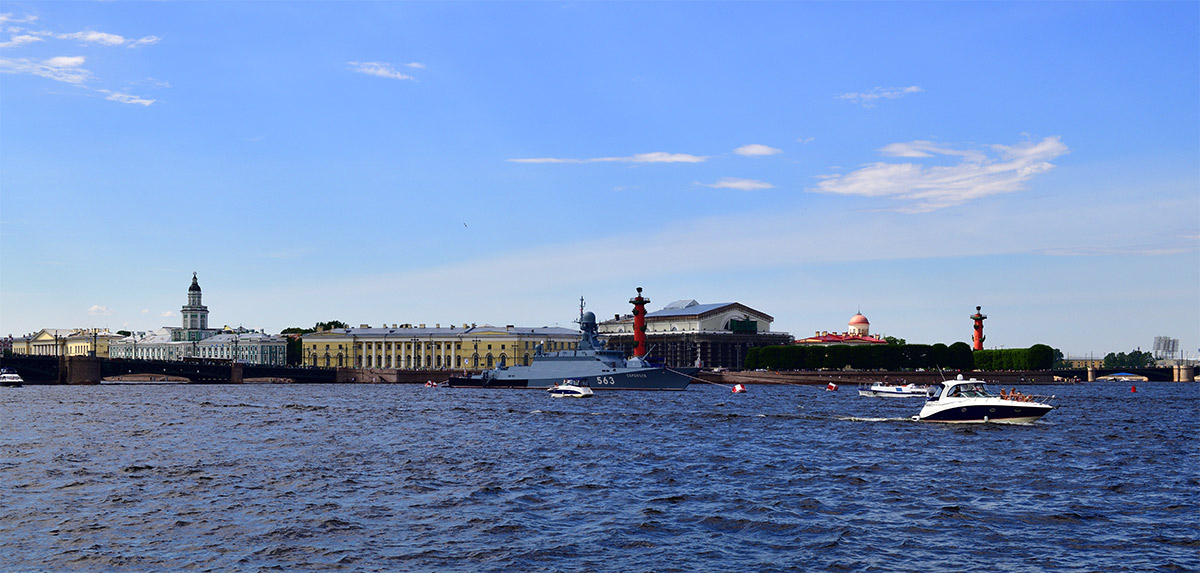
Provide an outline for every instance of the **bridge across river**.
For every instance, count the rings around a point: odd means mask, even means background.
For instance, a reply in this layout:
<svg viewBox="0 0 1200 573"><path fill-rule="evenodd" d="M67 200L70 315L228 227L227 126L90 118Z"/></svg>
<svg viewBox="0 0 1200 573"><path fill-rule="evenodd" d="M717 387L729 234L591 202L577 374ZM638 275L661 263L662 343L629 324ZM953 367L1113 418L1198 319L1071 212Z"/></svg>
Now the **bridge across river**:
<svg viewBox="0 0 1200 573"><path fill-rule="evenodd" d="M1087 368L1060 370L1054 370L1055 374L1064 377L1075 377L1081 380L1094 381L1103 377L1118 374L1130 374L1138 376L1143 376L1150 381L1194 381L1194 368L1190 366L1168 366L1166 367L1122 368Z"/></svg>
<svg viewBox="0 0 1200 573"><path fill-rule="evenodd" d="M0 366L14 368L28 384L99 384L102 380L137 375L146 375L168 379L183 379L190 383L240 383L247 379L265 379L286 380L296 383L332 383L337 381L338 375L336 369L268 366L225 362L188 362L114 359L80 356L45 357L41 356L10 356L0 358Z"/></svg>

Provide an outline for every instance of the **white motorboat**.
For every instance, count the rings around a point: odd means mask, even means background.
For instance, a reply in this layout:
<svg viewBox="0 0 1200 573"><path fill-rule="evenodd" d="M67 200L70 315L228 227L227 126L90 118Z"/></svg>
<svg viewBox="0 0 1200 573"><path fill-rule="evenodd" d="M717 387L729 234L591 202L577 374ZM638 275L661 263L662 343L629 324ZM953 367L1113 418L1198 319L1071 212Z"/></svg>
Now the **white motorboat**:
<svg viewBox="0 0 1200 573"><path fill-rule="evenodd" d="M987 391L986 382L972 378L965 381L959 374L957 379L930 386L925 404L914 420L956 423L1002 422L1007 423L1033 423L1054 408L1045 402L1051 398L1018 394L1000 397Z"/></svg>
<svg viewBox="0 0 1200 573"><path fill-rule="evenodd" d="M890 384L883 382L877 382L869 384L863 384L859 386L858 392L860 396L879 397L926 397L929 386L924 385L917 385L912 383L904 384Z"/></svg>
<svg viewBox="0 0 1200 573"><path fill-rule="evenodd" d="M585 380L568 379L560 383L554 385L547 390L552 397L559 398L569 397L572 398L579 398L590 397L594 395L593 391Z"/></svg>
<svg viewBox="0 0 1200 573"><path fill-rule="evenodd" d="M14 369L7 368L0 369L0 387L19 387L23 386L24 381Z"/></svg>

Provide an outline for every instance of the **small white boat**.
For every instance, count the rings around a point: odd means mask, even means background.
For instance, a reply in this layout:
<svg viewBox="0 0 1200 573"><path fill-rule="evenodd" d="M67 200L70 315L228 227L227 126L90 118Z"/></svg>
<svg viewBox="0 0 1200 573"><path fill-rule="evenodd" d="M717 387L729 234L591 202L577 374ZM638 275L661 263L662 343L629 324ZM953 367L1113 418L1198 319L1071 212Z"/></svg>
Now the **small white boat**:
<svg viewBox="0 0 1200 573"><path fill-rule="evenodd" d="M929 387L924 385L918 385L911 383L901 385L897 384L888 384L884 382L877 382L875 383L859 385L859 396L880 397L925 397Z"/></svg>
<svg viewBox="0 0 1200 573"><path fill-rule="evenodd" d="M914 420L956 423L1002 422L1007 423L1033 423L1054 408L1045 402L1050 398L1020 394L1002 397L992 394L986 390L986 382L974 379L964 380L961 374L956 379L930 386L926 403Z"/></svg>
<svg viewBox="0 0 1200 573"><path fill-rule="evenodd" d="M594 395L593 391L585 380L568 379L560 383L554 385L548 389L549 394L555 398L563 398L567 397L574 398L579 398L590 397Z"/></svg>
<svg viewBox="0 0 1200 573"><path fill-rule="evenodd" d="M16 371L10 368L0 369L0 387L19 387L23 386L24 381Z"/></svg>

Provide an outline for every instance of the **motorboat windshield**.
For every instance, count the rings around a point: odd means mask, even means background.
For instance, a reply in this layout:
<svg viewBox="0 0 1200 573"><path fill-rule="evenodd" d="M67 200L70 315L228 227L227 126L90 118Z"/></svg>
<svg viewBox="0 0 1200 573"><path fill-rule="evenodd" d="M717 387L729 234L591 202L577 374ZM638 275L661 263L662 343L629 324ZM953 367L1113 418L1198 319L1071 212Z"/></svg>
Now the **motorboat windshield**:
<svg viewBox="0 0 1200 573"><path fill-rule="evenodd" d="M947 394L947 397L980 398L992 397L993 395L987 391L985 385L981 383L972 383L971 382L954 385Z"/></svg>

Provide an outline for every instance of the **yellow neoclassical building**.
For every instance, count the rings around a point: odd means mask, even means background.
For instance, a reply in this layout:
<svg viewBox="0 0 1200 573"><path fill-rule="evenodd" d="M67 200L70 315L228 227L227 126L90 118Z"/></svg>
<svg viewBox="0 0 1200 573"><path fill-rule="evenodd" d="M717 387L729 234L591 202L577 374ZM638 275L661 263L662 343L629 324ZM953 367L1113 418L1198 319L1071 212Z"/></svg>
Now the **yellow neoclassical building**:
<svg viewBox="0 0 1200 573"><path fill-rule="evenodd" d="M339 328L302 335L303 361L305 366L410 369L472 369L491 368L503 365L529 365L540 344L545 352L574 349L579 337L579 331L557 327L530 328L512 326L470 325L444 327L419 325L373 327L364 324L357 328Z"/></svg>
<svg viewBox="0 0 1200 573"><path fill-rule="evenodd" d="M121 339L121 336L102 329L43 329L34 334L14 340L12 348L13 354L35 356L88 356L109 357L109 342Z"/></svg>

